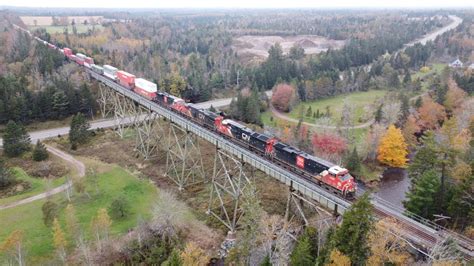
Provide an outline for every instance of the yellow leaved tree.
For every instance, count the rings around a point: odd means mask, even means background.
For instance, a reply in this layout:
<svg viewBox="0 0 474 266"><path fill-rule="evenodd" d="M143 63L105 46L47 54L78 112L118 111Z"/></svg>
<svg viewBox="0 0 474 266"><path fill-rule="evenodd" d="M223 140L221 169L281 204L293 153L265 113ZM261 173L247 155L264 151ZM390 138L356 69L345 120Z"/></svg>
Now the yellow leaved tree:
<svg viewBox="0 0 474 266"><path fill-rule="evenodd" d="M24 265L25 261L22 242L23 242L23 237L24 233L20 230L14 230L0 245L0 255L5 255L8 264L13 265L15 264L20 265Z"/></svg>
<svg viewBox="0 0 474 266"><path fill-rule="evenodd" d="M200 248L192 242L188 242L184 250L181 255L181 258L183 262L183 265L188 266L186 265L204 266L208 264L209 262L209 258L201 248Z"/></svg>
<svg viewBox="0 0 474 266"><path fill-rule="evenodd" d="M53 238L54 246L58 255L62 261L65 261L66 255L66 247L67 243L64 232L63 233L62 229L56 217L53 222Z"/></svg>
<svg viewBox="0 0 474 266"><path fill-rule="evenodd" d="M333 249L330 254L330 261L328 265L329 266L349 266L351 265L351 261L349 257L345 255L337 249Z"/></svg>
<svg viewBox="0 0 474 266"><path fill-rule="evenodd" d="M391 167L398 167L402 168L406 166L407 158L406 158L408 153L407 149L407 145L400 129L396 128L394 125L390 125L384 136L383 135L381 139L378 148L378 154L377 159L382 163L387 165Z"/></svg>

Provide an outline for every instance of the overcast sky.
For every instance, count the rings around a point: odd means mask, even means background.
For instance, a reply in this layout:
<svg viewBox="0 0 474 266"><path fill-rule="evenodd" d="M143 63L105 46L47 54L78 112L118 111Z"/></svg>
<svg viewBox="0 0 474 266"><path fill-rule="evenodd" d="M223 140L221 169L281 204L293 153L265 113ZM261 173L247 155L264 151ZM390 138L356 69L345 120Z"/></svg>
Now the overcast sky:
<svg viewBox="0 0 474 266"><path fill-rule="evenodd" d="M12 0L0 0L0 6L46 7L89 7L140 8L334 8L357 7L392 8L408 7L408 8L467 7L474 8L474 0L236 0L138 0Z"/></svg>

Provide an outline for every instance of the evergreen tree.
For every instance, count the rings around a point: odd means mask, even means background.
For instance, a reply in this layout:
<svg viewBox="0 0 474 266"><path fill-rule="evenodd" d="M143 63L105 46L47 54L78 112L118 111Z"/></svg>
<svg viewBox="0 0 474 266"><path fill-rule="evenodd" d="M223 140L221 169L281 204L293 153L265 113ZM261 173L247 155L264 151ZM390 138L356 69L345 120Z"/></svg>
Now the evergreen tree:
<svg viewBox="0 0 474 266"><path fill-rule="evenodd" d="M212 104L209 109L209 111L214 112L216 112L216 110L213 106Z"/></svg>
<svg viewBox="0 0 474 266"><path fill-rule="evenodd" d="M360 158L358 154L357 149L355 146L353 150L351 153L348 158L348 160L346 166L351 172L359 173L361 165Z"/></svg>
<svg viewBox="0 0 474 266"><path fill-rule="evenodd" d="M307 110L306 115L307 117L311 117L311 116L313 113L311 105L310 105Z"/></svg>
<svg viewBox="0 0 474 266"><path fill-rule="evenodd" d="M67 97L63 91L61 90L57 90L53 95L52 103L52 107L56 118L61 118L65 117L68 113L69 103Z"/></svg>
<svg viewBox="0 0 474 266"><path fill-rule="evenodd" d="M42 143L38 140L33 151L33 155L32 156L33 160L37 161L41 161L46 160L49 156L49 154L44 144Z"/></svg>
<svg viewBox="0 0 474 266"><path fill-rule="evenodd" d="M410 108L409 103L409 99L407 95L403 93L400 96L401 105L400 109L399 124L402 125L405 123L407 118L410 113L409 108Z"/></svg>
<svg viewBox="0 0 474 266"><path fill-rule="evenodd" d="M30 150L30 142L31 144L30 138L23 125L19 123L18 124L13 121L9 121L5 130L3 137L4 155L11 157L15 157L19 156L25 152Z"/></svg>
<svg viewBox="0 0 474 266"><path fill-rule="evenodd" d="M383 109L382 111L383 104L381 104L377 109L374 115L374 118L375 122L380 123L383 117Z"/></svg>
<svg viewBox="0 0 474 266"><path fill-rule="evenodd" d="M8 187L12 184L13 184L15 180L14 177L9 170L4 164L3 158L2 160L0 157L0 190L1 190Z"/></svg>
<svg viewBox="0 0 474 266"><path fill-rule="evenodd" d="M115 199L114 199L109 208L109 212L112 218L118 220L118 219L122 219L126 217L130 214L130 205L126 198L122 196L119 196Z"/></svg>
<svg viewBox="0 0 474 266"><path fill-rule="evenodd" d="M89 124L82 113L78 113L78 114L74 116L71 122L70 130L69 135L69 139L72 149L78 148L77 147L77 145L85 143L88 139L90 135L89 129L90 125Z"/></svg>
<svg viewBox="0 0 474 266"><path fill-rule="evenodd" d="M415 102L414 106L417 108L419 108L423 105L423 101L422 97L418 97Z"/></svg>
<svg viewBox="0 0 474 266"><path fill-rule="evenodd" d="M312 248L311 241L310 237L306 234L305 233L300 236L294 249L290 257L290 259L291 265L298 266L313 265L314 263L314 258L312 253L311 255Z"/></svg>
<svg viewBox="0 0 474 266"><path fill-rule="evenodd" d="M399 74L395 71L390 75L389 79L388 84L390 87L397 88L401 87L400 86L400 81L398 75Z"/></svg>
<svg viewBox="0 0 474 266"><path fill-rule="evenodd" d="M422 139L422 144L421 148L419 148L417 152L409 164L408 169L409 176L411 179L412 185L413 187L424 173L430 170L435 170L439 169L439 162L435 147L434 135L432 132L428 132Z"/></svg>
<svg viewBox="0 0 474 266"><path fill-rule="evenodd" d="M248 99L246 111L246 122L248 122L263 126L263 124L261 120L260 106L260 102L258 92L254 90L251 95L249 99Z"/></svg>
<svg viewBox="0 0 474 266"><path fill-rule="evenodd" d="M171 253L166 261L161 264L163 266L182 266L183 264L183 262L181 258L179 250L178 251L175 247Z"/></svg>
<svg viewBox="0 0 474 266"><path fill-rule="evenodd" d="M370 248L368 245L368 241L369 233L373 227L372 205L368 194L365 194L356 201L356 202L352 204L351 208L344 213L343 217L343 221L340 227L336 231L332 240L333 242L333 246L349 257L352 262L356 265L363 265L369 256Z"/></svg>
<svg viewBox="0 0 474 266"><path fill-rule="evenodd" d="M42 207L43 219L44 224L49 227L50 226L52 225L54 219L57 217L58 213L58 206L56 203L49 200L47 200L43 205Z"/></svg>
<svg viewBox="0 0 474 266"><path fill-rule="evenodd" d="M411 188L409 192L407 192L407 199L404 203L405 208L409 211L416 214L426 218L432 218L432 215L436 213L437 208L435 199L440 187L439 175L438 172L433 169L423 173L418 181Z"/></svg>
<svg viewBox="0 0 474 266"><path fill-rule="evenodd" d="M272 263L271 263L269 255L266 255L264 259L260 264L260 266L272 266Z"/></svg>
<svg viewBox="0 0 474 266"><path fill-rule="evenodd" d="M410 84L412 80L411 81L411 76L408 70L407 70L403 80L403 83L405 86Z"/></svg>

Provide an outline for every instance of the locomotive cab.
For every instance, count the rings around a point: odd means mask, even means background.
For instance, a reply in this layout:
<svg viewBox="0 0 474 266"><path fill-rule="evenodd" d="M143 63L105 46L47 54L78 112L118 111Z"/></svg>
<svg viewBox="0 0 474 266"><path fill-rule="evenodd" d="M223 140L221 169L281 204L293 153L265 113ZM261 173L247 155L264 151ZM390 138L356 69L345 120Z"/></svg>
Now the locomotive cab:
<svg viewBox="0 0 474 266"><path fill-rule="evenodd" d="M339 166L334 166L330 168L329 168L327 172L329 176L330 179L332 179L334 185L336 185L336 188L342 191L343 194L350 194L354 193L356 188L356 184L353 177L350 174L348 170Z"/></svg>

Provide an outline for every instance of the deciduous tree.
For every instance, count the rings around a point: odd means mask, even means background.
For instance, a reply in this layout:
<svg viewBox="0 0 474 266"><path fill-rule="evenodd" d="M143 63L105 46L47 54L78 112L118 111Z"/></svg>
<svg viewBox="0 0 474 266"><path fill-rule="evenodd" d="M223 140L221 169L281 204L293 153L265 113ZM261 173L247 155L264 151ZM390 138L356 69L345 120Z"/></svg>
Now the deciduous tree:
<svg viewBox="0 0 474 266"><path fill-rule="evenodd" d="M56 217L53 222L53 241L55 249L62 261L65 261L66 257L66 248L67 242L65 236L57 219Z"/></svg>
<svg viewBox="0 0 474 266"><path fill-rule="evenodd" d="M426 129L434 129L438 127L440 122L442 122L446 117L446 115L444 107L437 103L432 100L431 97L424 97L422 105L418 110L419 114L419 118L418 123L421 128Z"/></svg>
<svg viewBox="0 0 474 266"><path fill-rule="evenodd" d="M204 266L208 264L209 260L209 258L205 252L195 244L192 242L188 242L184 250L181 254L182 262L183 260L183 265L189 265Z"/></svg>
<svg viewBox="0 0 474 266"><path fill-rule="evenodd" d="M406 249L406 242L400 237L402 230L395 220L385 218L377 222L374 229L371 233L369 239L369 243L371 254L367 262L367 265L374 266L390 264L397 265L406 265L409 257L410 257Z"/></svg>
<svg viewBox="0 0 474 266"><path fill-rule="evenodd" d="M77 218L74 206L72 204L68 204L66 207L65 212L65 217L66 227L68 232L71 237L77 241L79 240L80 235L80 231L79 222Z"/></svg>
<svg viewBox="0 0 474 266"><path fill-rule="evenodd" d="M417 137L415 134L419 132L420 130L415 118L413 115L409 115L403 127L402 132L403 136L406 141L406 142L410 148L414 148L418 143Z"/></svg>
<svg viewBox="0 0 474 266"><path fill-rule="evenodd" d="M296 101L296 91L291 85L287 84L279 84L274 88L274 92L273 92L271 101L273 106L279 110L285 112L289 112Z"/></svg>
<svg viewBox="0 0 474 266"><path fill-rule="evenodd" d="M400 129L396 128L394 125L390 125L387 131L380 141L378 148L378 154L377 159L382 163L387 165L391 167L406 167L407 158L406 157L408 153L407 149L407 145L402 134Z"/></svg>
<svg viewBox="0 0 474 266"><path fill-rule="evenodd" d="M25 257L23 249L23 240L24 232L20 230L14 230L0 245L0 253L4 253L8 258L11 265L16 264L21 266L25 265Z"/></svg>
<svg viewBox="0 0 474 266"><path fill-rule="evenodd" d="M331 266L349 266L351 265L351 261L350 258L342 253L337 249L333 249L330 254L329 263L326 265Z"/></svg>
<svg viewBox="0 0 474 266"><path fill-rule="evenodd" d="M314 133L312 139L314 153L331 159L340 158L340 157L346 149L347 147L346 141L342 138L336 135L328 133Z"/></svg>

